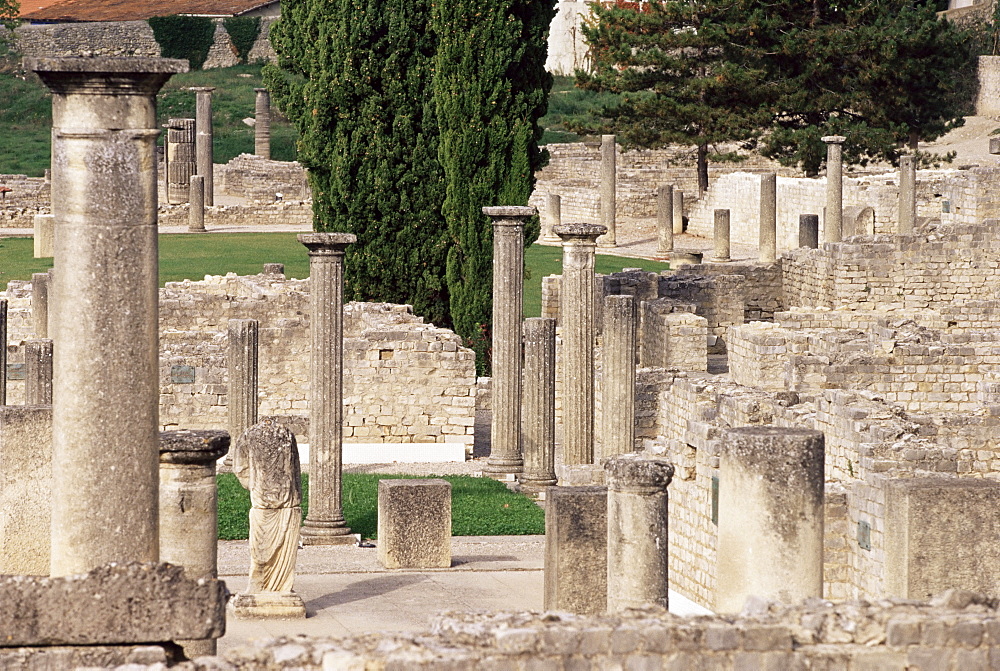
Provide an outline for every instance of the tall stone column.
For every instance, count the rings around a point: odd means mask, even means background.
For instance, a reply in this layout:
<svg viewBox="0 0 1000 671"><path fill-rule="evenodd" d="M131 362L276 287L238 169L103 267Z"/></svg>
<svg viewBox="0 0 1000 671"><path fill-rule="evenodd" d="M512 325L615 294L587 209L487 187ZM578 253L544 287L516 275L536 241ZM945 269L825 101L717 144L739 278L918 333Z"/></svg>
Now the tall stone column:
<svg viewBox="0 0 1000 671"><path fill-rule="evenodd" d="M523 473L518 478L523 488L529 491L537 491L556 484L555 461L555 344L556 320L549 318L529 318L524 321L523 457L524 461Z"/></svg>
<svg viewBox="0 0 1000 671"><path fill-rule="evenodd" d="M229 433L233 442L237 441L246 429L258 422L258 373L259 321L254 319L230 319L228 323L228 419Z"/></svg>
<svg viewBox="0 0 1000 671"><path fill-rule="evenodd" d="M255 123L254 127L255 143L255 154L266 159L271 159L270 140L270 125L271 121L270 106L270 96L267 88L255 88L256 97L255 102Z"/></svg>
<svg viewBox="0 0 1000 671"><path fill-rule="evenodd" d="M799 217L799 247L818 248L819 230L819 215L815 214L801 214Z"/></svg>
<svg viewBox="0 0 1000 671"><path fill-rule="evenodd" d="M768 426L751 426L727 430L723 435L719 477L717 590L714 609L723 613L740 612L748 596L753 595L786 603L796 603L808 597L821 597L823 585L824 497L824 439L822 433L814 430Z"/></svg>
<svg viewBox="0 0 1000 671"><path fill-rule="evenodd" d="M657 192L657 226L658 254L667 254L673 251L674 243L673 239L674 231L673 215L674 217L673 201L674 189L672 185L659 185Z"/></svg>
<svg viewBox="0 0 1000 671"><path fill-rule="evenodd" d="M8 331L7 319L8 313L8 303L7 299L0 299L0 406L5 406L7 402L6 394L7 380L7 353Z"/></svg>
<svg viewBox="0 0 1000 671"><path fill-rule="evenodd" d="M672 479L674 468L666 458L642 454L616 456L605 463L608 488L608 516L607 611L614 613L630 608L654 605L668 608L668 535L667 488Z"/></svg>
<svg viewBox="0 0 1000 671"><path fill-rule="evenodd" d="M674 235L679 235L684 233L683 222L684 193L679 187L675 186L673 190L673 231Z"/></svg>
<svg viewBox="0 0 1000 671"><path fill-rule="evenodd" d="M25 341L25 405L52 405L53 375L53 341L49 339L33 339Z"/></svg>
<svg viewBox="0 0 1000 671"><path fill-rule="evenodd" d="M899 235L913 235L916 219L916 157L911 155L900 156L899 195L899 220L898 231Z"/></svg>
<svg viewBox="0 0 1000 671"><path fill-rule="evenodd" d="M343 263L346 246L356 241L356 235L340 232L299 234L297 240L307 247L310 261L311 327L312 346L310 366L309 487L308 512L301 530L301 542L306 545L352 544L355 540L345 523L342 510L343 376Z"/></svg>
<svg viewBox="0 0 1000 671"><path fill-rule="evenodd" d="M615 135L602 135L600 149L601 160L600 165L600 208L601 224L606 227L607 231L601 238L598 244L602 247L616 247L616 190L617 186L616 177L616 140Z"/></svg>
<svg viewBox="0 0 1000 671"><path fill-rule="evenodd" d="M761 176L760 197L759 242L758 259L760 263L774 263L776 259L776 241L777 233L776 214L777 208L776 174L770 173Z"/></svg>
<svg viewBox="0 0 1000 671"><path fill-rule="evenodd" d="M33 273L32 278L31 312L32 318L32 331L36 338L48 338L49 304L49 275L45 273Z"/></svg>
<svg viewBox="0 0 1000 671"><path fill-rule="evenodd" d="M561 196L558 194L547 194L547 211L548 223L543 229L541 239L547 242L559 242L559 237L552 232L555 226L561 225Z"/></svg>
<svg viewBox="0 0 1000 671"><path fill-rule="evenodd" d="M36 72L53 93L52 191L60 195L53 203L55 222L55 295L74 298L60 301L52 324L60 355L54 362L52 465L52 576L82 573L109 562L158 561L158 405L159 397L157 271L156 94L172 74L188 70L186 61L148 58L25 58L25 68Z"/></svg>
<svg viewBox="0 0 1000 671"><path fill-rule="evenodd" d="M213 137L212 93L216 87L192 87L188 90L196 92L196 174L204 176L204 202L206 206L214 206Z"/></svg>
<svg viewBox="0 0 1000 671"><path fill-rule="evenodd" d="M827 144L827 177L826 200L826 213L824 225L824 242L840 242L842 238L843 202L843 179L842 146L846 139L842 136L824 136L821 140Z"/></svg>
<svg viewBox="0 0 1000 671"><path fill-rule="evenodd" d="M484 471L497 474L512 474L521 472L523 465L521 450L521 403L523 359L522 344L524 254L524 226L528 219L538 213L534 207L514 206L483 207L482 212L492 219L493 233L492 389L492 412L490 456Z"/></svg>
<svg viewBox="0 0 1000 671"><path fill-rule="evenodd" d="M637 341L636 336L636 303L634 295L610 295L605 297L603 315L602 388L601 398L602 406L601 457L608 457L635 452L635 393Z"/></svg>
<svg viewBox="0 0 1000 671"><path fill-rule="evenodd" d="M730 253L730 209L714 209L714 257L710 260L713 262L728 262L731 260Z"/></svg>
<svg viewBox="0 0 1000 671"><path fill-rule="evenodd" d="M596 333L595 314L595 286L594 269L597 238L607 230L604 226L592 224L566 224L556 228L555 232L563 241L563 253L559 321L562 330L563 414L563 462L568 465L591 464L594 459L594 349Z"/></svg>
<svg viewBox="0 0 1000 671"><path fill-rule="evenodd" d="M160 561L182 566L188 579L216 578L218 537L216 463L229 450L230 438L226 432L215 430L179 430L159 433L159 527ZM187 657L193 659L197 656L216 654L216 639L179 641Z"/></svg>
<svg viewBox="0 0 1000 671"><path fill-rule="evenodd" d="M203 232L206 230L205 225L205 190L204 177L201 175L193 175L190 177L189 198L189 215L188 228L189 232Z"/></svg>

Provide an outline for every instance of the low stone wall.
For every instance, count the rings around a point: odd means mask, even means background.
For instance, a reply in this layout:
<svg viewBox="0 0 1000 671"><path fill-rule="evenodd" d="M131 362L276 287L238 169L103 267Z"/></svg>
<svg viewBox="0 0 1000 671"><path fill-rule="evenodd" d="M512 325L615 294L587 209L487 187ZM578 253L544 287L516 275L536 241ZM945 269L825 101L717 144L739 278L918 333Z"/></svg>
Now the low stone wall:
<svg viewBox="0 0 1000 671"><path fill-rule="evenodd" d="M313 218L311 202L307 201L273 201L257 202L246 205L221 205L206 207L204 221L207 228L219 227L292 225L299 226L304 230L311 230ZM158 225L187 226L189 218L189 203L175 205L160 205L158 209Z"/></svg>
<svg viewBox="0 0 1000 671"><path fill-rule="evenodd" d="M17 52L27 57L59 57L82 56L105 57L160 57L161 50L148 23L144 21L128 21L124 22L88 22L39 25L23 24L15 30L15 45Z"/></svg>
<svg viewBox="0 0 1000 671"><path fill-rule="evenodd" d="M245 197L249 200L274 201L277 193L281 193L285 200L311 200L311 194L305 169L297 162L286 162L265 159L259 156L248 154L241 154L219 169L222 192L228 195Z"/></svg>

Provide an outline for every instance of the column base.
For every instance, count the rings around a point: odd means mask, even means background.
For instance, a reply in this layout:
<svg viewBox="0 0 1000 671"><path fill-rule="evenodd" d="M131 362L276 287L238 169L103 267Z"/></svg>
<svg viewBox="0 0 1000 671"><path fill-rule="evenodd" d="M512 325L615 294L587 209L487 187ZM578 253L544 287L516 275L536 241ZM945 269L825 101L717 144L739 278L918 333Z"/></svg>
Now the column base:
<svg viewBox="0 0 1000 671"><path fill-rule="evenodd" d="M352 545L360 542L358 535L352 533L350 528L342 522L322 522L310 521L307 517L300 529L300 541L304 546L323 545Z"/></svg>
<svg viewBox="0 0 1000 671"><path fill-rule="evenodd" d="M227 610L234 618L243 620L266 619L302 619L307 617L305 606L300 596L294 592L265 592L255 594L247 593L235 595L228 604Z"/></svg>
<svg viewBox="0 0 1000 671"><path fill-rule="evenodd" d="M483 469L483 473L496 474L508 474L513 475L522 473L523 469L523 460L519 459L496 459L490 458L487 462Z"/></svg>
<svg viewBox="0 0 1000 671"><path fill-rule="evenodd" d="M596 244L597 248L617 248L617 243L613 240L609 242L603 242L598 240Z"/></svg>
<svg viewBox="0 0 1000 671"><path fill-rule="evenodd" d="M731 257L725 257L723 258L709 258L706 262L713 263L727 263L732 261Z"/></svg>
<svg viewBox="0 0 1000 671"><path fill-rule="evenodd" d="M549 236L543 236L539 239L543 242L561 243L561 239L555 235Z"/></svg>
<svg viewBox="0 0 1000 671"><path fill-rule="evenodd" d="M528 479L523 477L518 479L519 485L523 492L532 493L538 493L543 492L548 487L557 485L557 480L555 477L538 479Z"/></svg>

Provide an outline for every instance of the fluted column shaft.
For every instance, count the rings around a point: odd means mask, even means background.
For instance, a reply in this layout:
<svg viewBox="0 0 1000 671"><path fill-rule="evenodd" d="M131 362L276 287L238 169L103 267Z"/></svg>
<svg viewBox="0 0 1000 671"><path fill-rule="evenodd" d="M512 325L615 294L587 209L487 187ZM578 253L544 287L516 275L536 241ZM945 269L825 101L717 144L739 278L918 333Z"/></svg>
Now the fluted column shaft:
<svg viewBox="0 0 1000 671"><path fill-rule="evenodd" d="M229 432L234 442L239 439L245 430L257 423L258 419L259 349L259 321L254 319L231 319L228 323L228 418Z"/></svg>
<svg viewBox="0 0 1000 671"><path fill-rule="evenodd" d="M32 330L36 338L48 338L49 290L49 275L45 273L33 273L32 278L31 313L32 317Z"/></svg>
<svg viewBox="0 0 1000 671"><path fill-rule="evenodd" d="M213 132L212 93L216 87L191 87L190 90L196 92L196 174L204 176L204 204L209 207L214 205Z"/></svg>
<svg viewBox="0 0 1000 671"><path fill-rule="evenodd" d="M616 135L602 135L601 139L600 152L601 161L600 166L600 208L601 224L606 227L607 232L600 238L599 245L603 247L616 247Z"/></svg>
<svg viewBox="0 0 1000 671"><path fill-rule="evenodd" d="M776 174L770 173L761 176L760 197L759 240L759 250L758 255L760 263L774 263L776 259L776 239L777 235L776 226Z"/></svg>
<svg viewBox="0 0 1000 671"><path fill-rule="evenodd" d="M683 218L684 196L683 191L679 188L675 186L673 190L673 231L674 235L679 235L683 233Z"/></svg>
<svg viewBox="0 0 1000 671"><path fill-rule="evenodd" d="M657 252L662 255L673 251L674 243L673 237L674 233L674 224L673 220L674 212L673 200L674 194L674 189L672 185L659 185L657 193L657 233L658 247Z"/></svg>
<svg viewBox="0 0 1000 671"><path fill-rule="evenodd" d="M843 177L842 146L846 139L842 136L824 136L821 140L827 144L827 177L826 200L826 213L824 225L824 242L838 242L842 241L843 215Z"/></svg>
<svg viewBox="0 0 1000 671"><path fill-rule="evenodd" d="M819 240L819 215L815 214L800 214L799 219L799 247L818 248Z"/></svg>
<svg viewBox="0 0 1000 671"><path fill-rule="evenodd" d="M49 339L33 339L25 342L25 405L52 405L53 377L53 341Z"/></svg>
<svg viewBox="0 0 1000 671"><path fill-rule="evenodd" d="M269 91L265 88L255 88L256 97L255 102L255 123L254 127L255 143L255 154L266 159L271 159L270 139L270 124L271 120L270 109L270 96Z"/></svg>
<svg viewBox="0 0 1000 671"><path fill-rule="evenodd" d="M603 316L601 444L601 457L607 457L634 452L635 438L636 322L636 306L635 297L628 295L610 295L605 298Z"/></svg>
<svg viewBox="0 0 1000 671"><path fill-rule="evenodd" d="M548 194L546 203L547 217L547 222L543 227L541 235L542 240L550 242L559 242L559 237L552 232L555 226L561 225L561 196L558 194Z"/></svg>
<svg viewBox="0 0 1000 671"><path fill-rule="evenodd" d="M556 320L549 318L529 318L524 321L523 453L524 467L519 480L524 487L530 490L537 490L556 484L555 463L555 344Z"/></svg>

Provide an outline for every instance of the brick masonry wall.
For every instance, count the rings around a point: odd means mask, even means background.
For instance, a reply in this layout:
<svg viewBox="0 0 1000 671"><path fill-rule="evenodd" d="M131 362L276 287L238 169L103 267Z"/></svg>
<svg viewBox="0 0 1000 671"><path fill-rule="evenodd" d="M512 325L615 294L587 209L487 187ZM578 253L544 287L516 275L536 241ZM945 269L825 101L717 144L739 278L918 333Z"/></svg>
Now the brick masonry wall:
<svg viewBox="0 0 1000 671"><path fill-rule="evenodd" d="M240 196L250 200L275 201L275 193L282 193L284 200L311 200L311 192L308 183L305 169L297 162L288 162L269 160L250 154L240 154L220 169L221 184L223 193L234 196Z"/></svg>
<svg viewBox="0 0 1000 671"><path fill-rule="evenodd" d="M259 201L246 205L220 205L205 208L205 227L296 225L306 230L312 227L312 208L311 201L271 201L264 202ZM158 209L158 225L187 226L189 218L189 204L160 205Z"/></svg>

